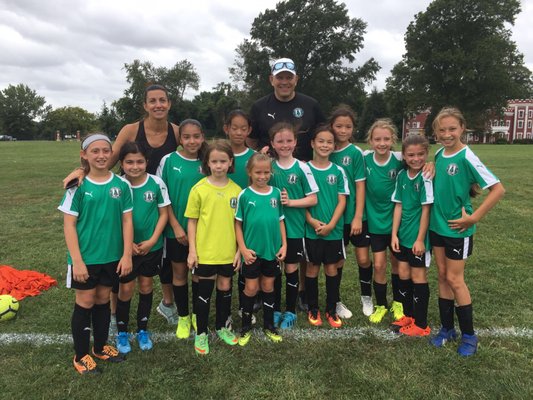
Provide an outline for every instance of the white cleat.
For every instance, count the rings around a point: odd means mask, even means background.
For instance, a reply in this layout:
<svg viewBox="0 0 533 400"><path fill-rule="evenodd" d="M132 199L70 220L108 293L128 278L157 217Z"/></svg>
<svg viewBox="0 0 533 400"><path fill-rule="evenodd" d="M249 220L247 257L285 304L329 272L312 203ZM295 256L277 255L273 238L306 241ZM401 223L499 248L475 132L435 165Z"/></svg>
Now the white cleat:
<svg viewBox="0 0 533 400"><path fill-rule="evenodd" d="M365 316L371 316L374 310L372 299L371 296L361 296L362 310L362 311Z"/></svg>

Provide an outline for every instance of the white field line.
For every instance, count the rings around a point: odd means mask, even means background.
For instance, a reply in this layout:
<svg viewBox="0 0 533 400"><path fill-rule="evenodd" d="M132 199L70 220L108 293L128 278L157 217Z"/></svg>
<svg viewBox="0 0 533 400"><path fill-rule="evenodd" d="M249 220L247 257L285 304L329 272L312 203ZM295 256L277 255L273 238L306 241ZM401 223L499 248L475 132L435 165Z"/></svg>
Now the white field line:
<svg viewBox="0 0 533 400"><path fill-rule="evenodd" d="M386 330L372 327L351 327L336 330L332 329L323 329L299 328L281 332L284 338L297 341L313 341L343 339L360 339L364 337L373 337L385 341L397 340L401 336ZM70 334L17 333L0 333L0 346L19 343L38 346L71 343L72 339ZM505 339L518 338L533 339L533 329L513 327L508 328L499 328L479 329L475 332L482 338L500 338ZM154 332L152 337L155 342L171 342L177 340L173 331L162 333ZM254 329L254 337L261 340L268 340L260 330Z"/></svg>

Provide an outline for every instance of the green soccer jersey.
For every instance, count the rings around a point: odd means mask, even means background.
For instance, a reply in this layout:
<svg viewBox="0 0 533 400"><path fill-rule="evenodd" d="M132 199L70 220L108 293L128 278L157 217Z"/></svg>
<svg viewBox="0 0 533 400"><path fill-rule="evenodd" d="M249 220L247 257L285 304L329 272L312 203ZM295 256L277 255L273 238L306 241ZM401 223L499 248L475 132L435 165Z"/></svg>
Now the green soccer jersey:
<svg viewBox="0 0 533 400"><path fill-rule="evenodd" d="M366 180L363 153L361 149L355 145L349 144L342 149L334 151L329 157L330 161L338 165L344 169L348 182L350 193L346 200L346 208L344 214L344 223L349 225L355 216L356 194L356 182L362 181ZM363 221L366 220L366 216L363 211Z"/></svg>
<svg viewBox="0 0 533 400"><path fill-rule="evenodd" d="M187 159L181 155L176 151L163 157L156 173L166 184L174 215L182 228L187 232L187 219L184 215L190 190L198 181L204 177L201 171L201 161L198 159ZM175 238L175 234L170 224L167 224L164 232L166 237L171 238Z"/></svg>
<svg viewBox="0 0 533 400"><path fill-rule="evenodd" d="M349 190L348 183L343 169L336 164L332 163L327 167L323 169L313 166L312 162L307 162L314 176L319 189L317 194L318 204L308 209L312 217L327 224L331 220L338 202L338 194L349 196ZM326 237L317 235L314 230L310 225L306 224L306 238L312 239L339 240L343 238L343 232L344 218L341 216L334 229Z"/></svg>
<svg viewBox="0 0 533 400"><path fill-rule="evenodd" d="M313 193L317 193L319 190L314 177L308 165L301 161L295 159L293 164L287 168L283 168L278 161L273 161L272 169L273 173L269 183L280 190L286 189L288 194L289 199L300 199ZM283 207L283 211L285 215L285 222L287 237L296 239L305 237L305 208L289 207Z"/></svg>
<svg viewBox="0 0 533 400"><path fill-rule="evenodd" d="M133 214L134 238L134 243L139 243L150 239L153 234L159 218L159 208L164 207L170 204L167 188L162 179L148 173L145 182L137 186L132 185L134 209ZM156 243L152 248L151 251L159 250L163 245L163 238L161 234Z"/></svg>
<svg viewBox="0 0 533 400"><path fill-rule="evenodd" d="M247 148L244 152L238 154L234 154L234 172L227 176L234 181L238 185L243 189L249 186L249 179L246 167L248 161L252 156L255 152L251 149Z"/></svg>
<svg viewBox="0 0 533 400"><path fill-rule="evenodd" d="M422 205L433 204L433 185L431 180L424 178L420 170L412 179L409 175L408 170L402 169L397 176L396 187L391 200L402 205L402 211L401 220L398 232L398 237L401 245L411 249L418 236L422 211ZM428 230L424 242L427 250L429 250L429 239Z"/></svg>
<svg viewBox="0 0 533 400"><path fill-rule="evenodd" d="M110 173L110 178L104 182L95 182L86 176L81 185L70 189L66 191L58 209L64 213L77 217L76 228L81 255L85 265L102 264L119 261L123 254L122 217L124 213L132 211L133 206L131 189L129 184L125 179ZM72 257L68 253L68 263L72 264Z"/></svg>
<svg viewBox="0 0 533 400"><path fill-rule="evenodd" d="M260 193L255 191L250 187L248 187L239 194L236 214L235 218L242 222L244 241L247 248L255 251L257 257L267 260L275 260L277 253L282 245L282 240L280 226L280 221L284 219L284 215L281 205L281 194L278 188L270 187L269 193Z"/></svg>
<svg viewBox="0 0 533 400"><path fill-rule="evenodd" d="M223 187L212 185L206 177L201 180L191 189L185 214L186 218L193 218L198 219L196 233L196 250L199 264L218 265L229 264L233 263L236 251L235 223L234 219L238 196L242 190L232 179Z"/></svg>
<svg viewBox="0 0 533 400"><path fill-rule="evenodd" d="M460 238L471 236L475 231L475 224L463 232L450 229L447 221L461 218L463 206L468 214L472 214L473 210L469 193L472 184L478 183L481 188L485 189L499 182L498 178L484 165L468 146L451 155L445 155L442 147L438 150L435 156L434 201L430 221L430 229L440 235L449 237Z"/></svg>
<svg viewBox="0 0 533 400"><path fill-rule="evenodd" d="M365 163L366 185L365 206L369 232L375 234L390 234L392 231L392 225L394 205L391 200L392 193L394 192L398 171L402 168L401 158L401 153L397 152L390 152L389 159L383 164L378 163L375 159L373 151L366 151L364 154Z"/></svg>

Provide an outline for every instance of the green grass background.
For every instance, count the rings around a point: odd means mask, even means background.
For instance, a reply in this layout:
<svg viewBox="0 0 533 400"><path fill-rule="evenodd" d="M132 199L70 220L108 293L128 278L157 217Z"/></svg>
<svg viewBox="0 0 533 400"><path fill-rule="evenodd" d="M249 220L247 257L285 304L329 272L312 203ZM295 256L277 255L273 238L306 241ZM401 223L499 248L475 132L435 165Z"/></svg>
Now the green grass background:
<svg viewBox="0 0 533 400"><path fill-rule="evenodd" d="M70 364L73 354L71 342L59 345L0 344L0 393L3 399L132 398L170 399L300 399L304 398L433 399L533 399L533 338L482 336L480 350L474 358L462 359L456 353L456 345L438 351L429 347L426 339L400 338L392 341L369 335L360 338L344 339L299 340L291 336L278 345L255 339L246 348L232 348L212 340L209 357L195 357L192 341L156 343L152 352L141 353L134 345L127 362L120 365L105 365L102 376L79 377ZM78 165L79 144L66 142L0 142L0 264L44 272L58 280L58 286L36 297L23 299L18 319L0 324L0 333L26 333L69 334L74 293L65 288L66 252L62 228L62 215L56 208L63 194L61 182L66 173ZM506 196L478 226L473 256L467 261L466 278L473 295L476 328L532 328L533 314L532 234L533 162L533 146L479 145L472 149L502 181L507 191ZM349 254L341 290L344 302L354 311L354 317L346 322L347 327L367 327L370 323L360 314L359 295L353 253ZM432 265L429 276L432 292L430 301L429 320L432 327L438 327L436 271ZM174 331L154 312L149 327L154 332ZM298 326L311 330L301 313ZM154 308L160 298L158 291L154 297Z"/></svg>

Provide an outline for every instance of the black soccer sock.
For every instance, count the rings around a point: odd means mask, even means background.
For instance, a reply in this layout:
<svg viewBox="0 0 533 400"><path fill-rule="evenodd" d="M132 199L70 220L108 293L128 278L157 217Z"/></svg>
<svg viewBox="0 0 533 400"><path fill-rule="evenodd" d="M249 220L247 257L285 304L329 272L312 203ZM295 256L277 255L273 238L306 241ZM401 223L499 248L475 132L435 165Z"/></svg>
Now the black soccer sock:
<svg viewBox="0 0 533 400"><path fill-rule="evenodd" d="M108 339L108 335L110 322L110 303L108 302L104 304L95 304L92 309L93 339L94 337L94 352L101 352L106 344Z"/></svg>
<svg viewBox="0 0 533 400"><path fill-rule="evenodd" d="M192 301L192 313L195 314L196 314L196 299L198 295L199 282L191 281Z"/></svg>
<svg viewBox="0 0 533 400"><path fill-rule="evenodd" d="M338 300L338 276L330 276L326 275L325 279L326 283L326 311L332 315L336 313L336 304Z"/></svg>
<svg viewBox="0 0 533 400"><path fill-rule="evenodd" d="M275 296L274 292L266 292L262 291L263 307L263 324L264 328L268 329L272 329L274 327L273 318L274 308L275 304Z"/></svg>
<svg viewBox="0 0 533 400"><path fill-rule="evenodd" d="M393 300L398 302L402 302L402 297L399 292L400 285L399 283L400 279L398 274L395 274L391 272L391 280L392 288Z"/></svg>
<svg viewBox="0 0 533 400"><path fill-rule="evenodd" d="M387 307L387 300L386 296L387 292L387 283L382 284L375 281L373 281L374 294L375 294L376 301L376 305L380 306L384 306Z"/></svg>
<svg viewBox="0 0 533 400"><path fill-rule="evenodd" d="M179 316L182 317L189 315L188 296L188 284L180 286L173 285L174 298Z"/></svg>
<svg viewBox="0 0 533 400"><path fill-rule="evenodd" d="M442 327L449 330L454 328L454 299L445 299L439 297L438 303L441 322Z"/></svg>
<svg viewBox="0 0 533 400"><path fill-rule="evenodd" d="M422 283L420 284L413 284L413 316L415 320L415 324L420 328L424 329L428 326L427 319L430 291L428 283Z"/></svg>
<svg viewBox="0 0 533 400"><path fill-rule="evenodd" d="M372 283L373 267L371 263L369 266L365 268L359 265L359 274L360 286L361 296L372 296Z"/></svg>
<svg viewBox="0 0 533 400"><path fill-rule="evenodd" d="M242 273L241 269L239 269L238 278L238 293L239 309L242 310L243 308L243 293L245 286L245 279Z"/></svg>
<svg viewBox="0 0 533 400"><path fill-rule="evenodd" d="M211 279L200 279L199 281L197 303L196 308L197 314L197 334L207 333L209 311L210 309L210 301L212 293L215 283L215 281Z"/></svg>
<svg viewBox="0 0 533 400"><path fill-rule="evenodd" d="M217 289L216 302L216 320L215 325L217 330L224 328L231 309L232 292L231 290L223 291Z"/></svg>
<svg viewBox="0 0 533 400"><path fill-rule="evenodd" d="M153 299L153 292L149 292L151 293L145 294L139 293L139 299L137 313L137 323L138 331L142 330L147 331L148 321L150 316Z"/></svg>
<svg viewBox="0 0 533 400"><path fill-rule="evenodd" d="M473 335L475 334L473 326L473 309L472 304L467 304L469 305L459 306L455 307L455 309L458 319L459 326L462 334Z"/></svg>
<svg viewBox="0 0 533 400"><path fill-rule="evenodd" d="M337 268L337 287L338 297L338 301L341 301L340 296L340 288L342 279L343 269L345 268L341 267L339 268Z"/></svg>
<svg viewBox="0 0 533 400"><path fill-rule="evenodd" d="M399 289L398 289L403 307L404 314L409 317L413 317L413 284L411 279L399 279L398 286L399 284Z"/></svg>
<svg viewBox="0 0 533 400"><path fill-rule="evenodd" d="M242 331L246 331L250 330L252 325L251 321L252 317L255 295L254 297L247 296L243 291L242 296Z"/></svg>
<svg viewBox="0 0 533 400"><path fill-rule="evenodd" d="M282 285L282 274L280 274L275 277L274 284L274 303L275 301L274 307L274 311L276 311L280 312L281 310Z"/></svg>
<svg viewBox="0 0 533 400"><path fill-rule="evenodd" d="M286 311L293 312L291 313L296 313L296 303L298 294L299 280L298 271L295 271L291 273L286 273Z"/></svg>
<svg viewBox="0 0 533 400"><path fill-rule="evenodd" d="M305 280L306 291L307 299L309 310L319 310L318 299L318 277L306 277Z"/></svg>
<svg viewBox="0 0 533 400"><path fill-rule="evenodd" d="M131 299L127 301L123 301L118 298L117 297L116 314L117 328L118 332L128 332L129 316L131 303Z"/></svg>
<svg viewBox="0 0 533 400"><path fill-rule="evenodd" d="M85 308L75 303L71 320L71 327L75 353L77 362L86 355L89 354L91 326L91 321L92 309Z"/></svg>
<svg viewBox="0 0 533 400"><path fill-rule="evenodd" d="M303 304L308 304L307 293L305 289L303 290L299 290L298 295L300 299Z"/></svg>

